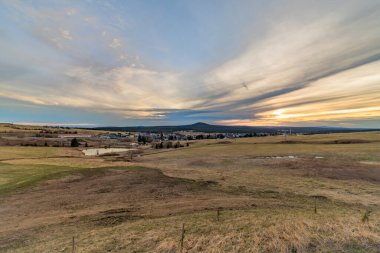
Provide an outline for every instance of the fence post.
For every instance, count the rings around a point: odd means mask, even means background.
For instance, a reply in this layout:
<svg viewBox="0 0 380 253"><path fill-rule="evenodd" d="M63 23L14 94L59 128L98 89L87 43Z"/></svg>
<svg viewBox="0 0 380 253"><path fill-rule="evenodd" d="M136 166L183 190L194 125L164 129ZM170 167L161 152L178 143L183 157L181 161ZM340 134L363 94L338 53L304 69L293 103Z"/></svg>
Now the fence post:
<svg viewBox="0 0 380 253"><path fill-rule="evenodd" d="M181 253L183 252L184 243L185 231L185 225L183 222L182 226L181 237L180 249L181 247Z"/></svg>
<svg viewBox="0 0 380 253"><path fill-rule="evenodd" d="M315 195L314 200L314 213L317 213L317 198Z"/></svg>
<svg viewBox="0 0 380 253"><path fill-rule="evenodd" d="M72 240L72 253L75 253L75 238L73 235Z"/></svg>

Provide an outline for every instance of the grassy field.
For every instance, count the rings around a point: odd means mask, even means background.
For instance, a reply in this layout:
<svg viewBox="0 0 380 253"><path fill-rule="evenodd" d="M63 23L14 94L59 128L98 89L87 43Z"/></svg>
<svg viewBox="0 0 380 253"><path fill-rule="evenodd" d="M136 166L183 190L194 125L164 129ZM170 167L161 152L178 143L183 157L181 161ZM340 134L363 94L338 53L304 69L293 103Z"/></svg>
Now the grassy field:
<svg viewBox="0 0 380 253"><path fill-rule="evenodd" d="M107 157L87 158L78 149L39 147L0 147L0 252L71 252L74 236L76 252L181 252L182 224L185 228L182 252L380 252L380 132L358 133L282 137L282 136L239 139L227 141L206 140L193 143L187 148L161 152L146 152L132 162L127 162Z"/></svg>
<svg viewBox="0 0 380 253"><path fill-rule="evenodd" d="M93 134L104 133L104 131L92 130L69 128L71 129L56 128L58 127L40 126L24 125L5 123L0 123L0 133L24 133L22 132L29 133L38 133L42 130L46 131L50 131L55 132L53 131L71 132L76 131L80 133L89 133Z"/></svg>

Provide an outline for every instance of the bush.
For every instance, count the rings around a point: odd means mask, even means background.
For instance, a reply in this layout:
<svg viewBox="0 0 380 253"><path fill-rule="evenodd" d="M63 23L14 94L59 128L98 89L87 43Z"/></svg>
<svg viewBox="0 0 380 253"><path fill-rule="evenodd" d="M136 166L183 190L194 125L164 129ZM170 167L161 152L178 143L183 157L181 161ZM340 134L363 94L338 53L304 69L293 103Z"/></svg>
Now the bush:
<svg viewBox="0 0 380 253"><path fill-rule="evenodd" d="M71 140L71 147L78 147L79 145L79 143L77 139L75 138Z"/></svg>
<svg viewBox="0 0 380 253"><path fill-rule="evenodd" d="M172 142L168 141L170 142L164 142L163 147L164 145L164 148L170 149L168 148L173 148L173 146Z"/></svg>

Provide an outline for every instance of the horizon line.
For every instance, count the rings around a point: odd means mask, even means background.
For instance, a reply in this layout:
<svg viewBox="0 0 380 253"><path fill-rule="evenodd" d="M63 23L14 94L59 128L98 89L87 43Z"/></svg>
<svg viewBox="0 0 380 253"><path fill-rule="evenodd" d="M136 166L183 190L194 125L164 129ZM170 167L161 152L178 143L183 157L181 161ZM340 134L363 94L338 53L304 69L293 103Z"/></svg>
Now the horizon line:
<svg viewBox="0 0 380 253"><path fill-rule="evenodd" d="M329 126L325 125L321 126L293 126L295 125L289 126L282 125L274 126L275 125L260 126L235 125L211 124L203 122L197 122L188 124L166 125L129 125L131 126L126 125L120 126L122 125L104 125L92 123L54 123L32 122L0 122L0 124L4 124L21 125L25 126L58 127L65 127L76 128L74 127L83 128L113 128L111 127L120 128L125 128L130 127L128 128L139 127L162 127L188 126L195 125L200 123L205 124L211 126L217 126L236 127L259 128L330 128L353 129L357 129L376 130L380 130L380 128L356 127Z"/></svg>

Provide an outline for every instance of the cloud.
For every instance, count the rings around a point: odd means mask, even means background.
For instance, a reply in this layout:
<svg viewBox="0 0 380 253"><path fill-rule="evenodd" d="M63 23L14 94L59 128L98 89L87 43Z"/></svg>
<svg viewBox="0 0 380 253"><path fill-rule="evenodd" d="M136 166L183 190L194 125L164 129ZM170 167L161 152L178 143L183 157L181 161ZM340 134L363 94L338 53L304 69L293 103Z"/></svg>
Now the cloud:
<svg viewBox="0 0 380 253"><path fill-rule="evenodd" d="M379 82L377 73L380 69L380 33L376 32L376 21L380 12L377 7L369 11L369 7L351 6L343 12L321 15L318 19L308 21L295 17L296 20L277 20L278 24L274 25L263 38L253 41L250 47L239 56L224 63L211 71L205 78L205 84L210 94L223 91L226 95L211 99L202 105L205 109L221 109L232 114L239 113L250 115L251 120L243 119L235 119L222 122L234 124L238 122L242 124L287 124L290 119L297 121L311 121L324 119L357 119L373 117L380 119L378 108L370 105L380 103L380 100L373 94L379 94ZM274 111L287 107L297 103L297 111L303 110L309 113L293 113L287 108L287 113L277 118ZM344 110L356 106L360 108Z"/></svg>
<svg viewBox="0 0 380 253"><path fill-rule="evenodd" d="M70 32L71 31L65 30L62 29L61 32L61 34L64 39L71 40L73 39Z"/></svg>
<svg viewBox="0 0 380 253"><path fill-rule="evenodd" d="M68 16L72 16L76 14L77 12L78 11L74 8L71 8L67 10L66 13Z"/></svg>
<svg viewBox="0 0 380 253"><path fill-rule="evenodd" d="M276 120L280 122L292 120L297 121L330 120L353 119L357 119L380 118L380 98L378 95L380 92L380 76L379 72L380 66L380 61L376 61L359 67L347 70L331 76L320 79L314 82L309 86L301 90L294 91L263 102L259 106L270 108L282 108L282 115L276 115L274 110L269 110L258 115L268 120Z"/></svg>
<svg viewBox="0 0 380 253"><path fill-rule="evenodd" d="M122 46L121 40L116 38L113 38L110 44L108 45L112 48L117 48Z"/></svg>
<svg viewBox="0 0 380 253"><path fill-rule="evenodd" d="M164 55L153 42L149 44L150 35L140 29L139 25L142 20L123 17L121 11L111 3L94 5L82 3L69 6L67 2L46 4L39 2L34 5L16 1L3 3L8 8L7 16L0 17L0 21L7 24L0 35L0 46L4 52L0 65L0 97L13 99L43 106L54 106L85 109L103 114L112 114L124 119L171 121L179 119L208 119L219 123L251 125L271 125L316 122L345 122L350 125L353 121L380 120L379 104L380 84L380 34L378 30L379 5L377 1L348 2L343 6L334 3L319 1L315 3L288 3L278 7L267 7L265 18L257 20L249 40L239 52L232 55L222 51L217 53L227 55L216 62L206 64L205 57L197 52L172 50L159 39L159 48L166 50ZM161 63L168 57L178 59L179 65L183 54L195 54L200 67L196 70L180 72ZM176 38L169 28L163 31L163 36ZM249 23L230 25L236 29L252 25ZM104 8L115 13L112 17L104 12ZM142 49L134 46L140 42L146 46ZM226 42L220 39L221 49ZM197 38L201 44L208 42ZM176 43L188 43L181 39Z"/></svg>
<svg viewBox="0 0 380 253"><path fill-rule="evenodd" d="M376 16L371 15L367 18L362 18L355 20L347 20L352 13L339 16L339 12L332 15L322 16L318 19L306 24L302 19L295 22L281 22L270 30L266 36L258 41L253 42L249 49L237 57L212 70L205 80L210 89L228 89L232 93L227 97L214 101L214 103L235 100L242 97L251 97L256 94L298 85L320 77L334 71L346 68L358 62L362 62L380 53L379 43L380 39L380 34L372 31L376 30ZM249 92L242 88L243 82L252 90Z"/></svg>
<svg viewBox="0 0 380 253"><path fill-rule="evenodd" d="M74 67L67 70L65 74L66 78L64 88L52 89L44 88L45 91L28 92L28 96L20 89L0 83L3 88L0 94L0 96L42 105L49 105L70 107L77 108L84 108L105 113L112 113L120 115L125 118L149 118L162 117L167 110L179 110L186 107L179 84L181 75L167 72L160 72L138 68L122 67L111 69L98 69L87 67ZM46 95L41 96L42 92Z"/></svg>

